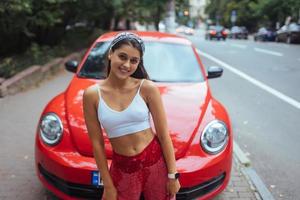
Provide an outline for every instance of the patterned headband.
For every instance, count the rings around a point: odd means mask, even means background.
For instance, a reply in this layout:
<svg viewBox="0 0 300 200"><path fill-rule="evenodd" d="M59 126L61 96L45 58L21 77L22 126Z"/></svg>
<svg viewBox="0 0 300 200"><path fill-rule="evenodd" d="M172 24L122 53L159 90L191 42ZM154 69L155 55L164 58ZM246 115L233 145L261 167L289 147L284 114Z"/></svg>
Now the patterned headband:
<svg viewBox="0 0 300 200"><path fill-rule="evenodd" d="M129 32L122 32L118 34L117 34L111 43L110 48L110 49L115 45L121 41L125 39L132 39L136 40L139 44L142 50L142 51L144 55L145 49L144 42L142 40L139 36L133 33Z"/></svg>

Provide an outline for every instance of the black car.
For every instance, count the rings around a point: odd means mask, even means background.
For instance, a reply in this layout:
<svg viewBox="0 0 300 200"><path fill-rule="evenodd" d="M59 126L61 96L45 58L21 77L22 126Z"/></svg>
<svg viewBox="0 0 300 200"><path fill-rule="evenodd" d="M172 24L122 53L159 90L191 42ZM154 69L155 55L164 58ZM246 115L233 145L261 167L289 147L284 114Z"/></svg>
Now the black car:
<svg viewBox="0 0 300 200"><path fill-rule="evenodd" d="M285 42L289 44L292 43L300 43L300 25L296 23L290 23L290 24L282 26L277 32L276 41L279 42Z"/></svg>
<svg viewBox="0 0 300 200"><path fill-rule="evenodd" d="M248 39L248 31L246 27L244 26L238 27L240 26L233 26L230 31L229 37L233 39Z"/></svg>
<svg viewBox="0 0 300 200"><path fill-rule="evenodd" d="M259 28L257 32L254 35L254 40L257 41L275 41L276 36L276 32L269 28L264 27L260 27L262 28Z"/></svg>
<svg viewBox="0 0 300 200"><path fill-rule="evenodd" d="M221 39L226 40L227 36L227 33L224 27L220 25L215 25L217 26L209 26L207 30L205 35L205 39L210 40L215 39L219 40Z"/></svg>

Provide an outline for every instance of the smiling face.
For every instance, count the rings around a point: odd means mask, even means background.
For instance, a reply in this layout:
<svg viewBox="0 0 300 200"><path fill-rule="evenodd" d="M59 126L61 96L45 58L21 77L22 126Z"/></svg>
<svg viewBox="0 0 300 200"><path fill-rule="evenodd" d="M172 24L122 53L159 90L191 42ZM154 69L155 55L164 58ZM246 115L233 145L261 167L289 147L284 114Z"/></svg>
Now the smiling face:
<svg viewBox="0 0 300 200"><path fill-rule="evenodd" d="M141 56L139 50L131 45L127 44L123 44L118 48L114 51L111 50L109 53L108 58L111 62L110 61L111 66L110 73L109 75L113 75L121 79L123 79L127 78L133 74L136 70L140 62Z"/></svg>

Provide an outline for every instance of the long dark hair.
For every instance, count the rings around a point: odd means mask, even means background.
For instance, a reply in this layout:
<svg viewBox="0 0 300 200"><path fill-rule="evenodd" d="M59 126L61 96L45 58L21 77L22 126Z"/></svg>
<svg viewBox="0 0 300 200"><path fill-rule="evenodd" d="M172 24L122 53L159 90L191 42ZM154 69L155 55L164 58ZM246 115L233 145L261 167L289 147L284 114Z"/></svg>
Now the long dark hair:
<svg viewBox="0 0 300 200"><path fill-rule="evenodd" d="M141 45L136 39L128 37L129 38L125 38L120 41L119 41L113 45L110 49L113 52L117 49L121 47L123 45L129 45L137 49L140 53L140 61L136 70L131 76L131 77L139 79L149 79L149 76L144 66L143 59L143 53L144 53ZM107 58L108 59L107 70L107 77L108 77L111 67L111 61Z"/></svg>

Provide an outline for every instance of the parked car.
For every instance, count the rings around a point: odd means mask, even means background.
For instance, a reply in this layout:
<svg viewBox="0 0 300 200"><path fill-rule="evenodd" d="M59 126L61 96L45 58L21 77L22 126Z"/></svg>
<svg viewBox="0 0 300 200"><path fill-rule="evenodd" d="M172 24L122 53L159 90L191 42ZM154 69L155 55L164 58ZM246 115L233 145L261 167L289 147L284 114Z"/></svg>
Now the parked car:
<svg viewBox="0 0 300 200"><path fill-rule="evenodd" d="M176 28L176 33L180 33L188 35L194 35L194 31L195 33L194 29L186 26L180 25L182 26L180 26Z"/></svg>
<svg viewBox="0 0 300 200"><path fill-rule="evenodd" d="M257 41L275 41L276 36L276 32L269 28L264 27L260 27L262 28L259 28L257 32L254 35L254 40Z"/></svg>
<svg viewBox="0 0 300 200"><path fill-rule="evenodd" d="M221 39L226 40L228 32L227 34L227 32L223 26L219 25L212 25L210 26L209 26L207 30L205 35L205 39L210 40L215 39L219 40Z"/></svg>
<svg viewBox="0 0 300 200"><path fill-rule="evenodd" d="M246 27L244 26L238 27L240 26L233 26L230 31L229 38L236 39L248 39L248 31Z"/></svg>
<svg viewBox="0 0 300 200"><path fill-rule="evenodd" d="M296 23L292 23L283 26L277 31L276 42L285 42L289 44L292 43L300 43L300 25Z"/></svg>
<svg viewBox="0 0 300 200"><path fill-rule="evenodd" d="M208 79L222 76L223 69L216 66L208 68L206 73L195 48L189 40L182 37L171 34L156 32L134 32L145 40L146 49L144 57L144 64L151 79L159 88L165 107L169 128L169 133L173 142L176 156L176 166L181 175L179 179L182 189L176 194L177 199L210 199L224 190L229 182L232 163L233 137L229 116L226 110L212 95L208 83ZM117 32L104 34L95 41L86 53L79 65L76 61L69 61L65 64L67 70L75 73L73 78L66 90L55 97L48 103L41 114L36 132L35 157L36 172L39 179L46 188L62 199L101 199L103 188L101 178L94 160L92 146L88 136L83 115L82 104L82 96L85 89L91 85L101 83L106 76L106 56L111 41ZM109 166L111 164L112 148L107 137L105 135L105 146Z"/></svg>
<svg viewBox="0 0 300 200"><path fill-rule="evenodd" d="M241 28L241 39L248 39L248 31L246 27L244 26L239 27Z"/></svg>

